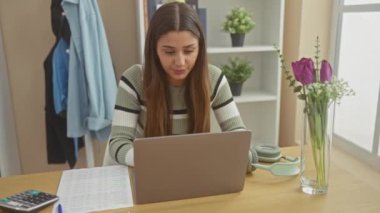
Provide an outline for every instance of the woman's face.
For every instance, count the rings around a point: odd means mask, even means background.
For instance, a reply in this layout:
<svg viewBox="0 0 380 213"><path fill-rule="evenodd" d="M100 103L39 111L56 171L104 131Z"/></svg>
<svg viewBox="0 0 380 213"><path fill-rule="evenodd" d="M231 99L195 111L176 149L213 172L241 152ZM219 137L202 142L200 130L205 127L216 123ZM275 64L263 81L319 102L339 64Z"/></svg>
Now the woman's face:
<svg viewBox="0 0 380 213"><path fill-rule="evenodd" d="M157 43L157 51L161 64L167 75L169 83L173 86L179 86L183 85L184 81L188 75L191 71L196 61L199 51L199 44L198 40L191 32L187 31L171 31L166 34L160 37Z"/></svg>

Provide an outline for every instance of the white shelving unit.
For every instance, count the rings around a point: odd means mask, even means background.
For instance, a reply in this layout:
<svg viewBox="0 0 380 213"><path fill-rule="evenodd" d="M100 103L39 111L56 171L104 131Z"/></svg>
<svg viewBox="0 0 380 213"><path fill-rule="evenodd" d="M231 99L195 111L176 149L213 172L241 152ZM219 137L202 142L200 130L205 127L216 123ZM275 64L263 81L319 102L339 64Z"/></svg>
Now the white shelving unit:
<svg viewBox="0 0 380 213"><path fill-rule="evenodd" d="M246 126L253 131L252 143L257 144L265 144L278 145L279 125L279 118L281 73L279 61L274 45L282 47L284 11L284 0L228 0L224 1L216 0L199 0L199 8L207 8L207 36L209 63L219 66L227 62L229 57L238 57L245 58L251 61L255 69L251 77L244 83L243 88L242 95L234 98ZM242 6L253 13L253 18L256 24L255 28L245 36L245 43L243 47L231 47L230 34L221 31L221 25L226 14L233 8L238 6ZM143 17L143 4L141 0L136 0L138 13L138 26L140 34L140 61L143 61L144 32ZM212 131L220 131L214 117L212 124Z"/></svg>
<svg viewBox="0 0 380 213"><path fill-rule="evenodd" d="M208 47L208 48L207 52L210 54L220 54L233 53L260 52L269 52L273 51L273 46L269 46L261 45L253 46L253 45L251 46L237 47L231 48L233 47Z"/></svg>

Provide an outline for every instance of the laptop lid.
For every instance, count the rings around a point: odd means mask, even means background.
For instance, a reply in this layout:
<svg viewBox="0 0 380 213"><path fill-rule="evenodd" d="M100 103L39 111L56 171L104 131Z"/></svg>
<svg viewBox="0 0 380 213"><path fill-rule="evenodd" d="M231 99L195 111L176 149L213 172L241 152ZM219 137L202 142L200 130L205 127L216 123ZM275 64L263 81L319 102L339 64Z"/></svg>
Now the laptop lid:
<svg viewBox="0 0 380 213"><path fill-rule="evenodd" d="M237 131L217 133L202 133L181 135L160 137L140 138L135 139L134 146L134 175L135 202L138 204L173 200L238 192L242 190L244 186L244 182L248 160L248 153L250 145L251 131L243 130L245 131Z"/></svg>

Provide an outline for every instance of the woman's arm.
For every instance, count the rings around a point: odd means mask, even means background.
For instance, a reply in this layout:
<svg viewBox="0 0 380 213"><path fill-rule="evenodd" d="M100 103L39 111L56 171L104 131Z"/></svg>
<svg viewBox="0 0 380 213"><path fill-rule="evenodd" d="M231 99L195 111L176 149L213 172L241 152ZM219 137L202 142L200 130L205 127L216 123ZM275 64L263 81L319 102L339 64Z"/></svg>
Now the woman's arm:
<svg viewBox="0 0 380 213"><path fill-rule="evenodd" d="M133 157L133 142L136 136L136 132L141 131L141 124L138 123L140 113L142 109L141 96L141 66L135 65L124 72L119 82L116 103L114 110L111 133L109 143L109 154L114 160L120 164L129 165L133 165L133 161L129 162Z"/></svg>
<svg viewBox="0 0 380 213"><path fill-rule="evenodd" d="M222 131L231 131L241 129L246 129L246 128L241 118L236 104L233 99L229 85L225 76L221 73L220 69L214 66L210 66L211 77L212 85L212 95L211 99L212 101L211 105L217 120Z"/></svg>

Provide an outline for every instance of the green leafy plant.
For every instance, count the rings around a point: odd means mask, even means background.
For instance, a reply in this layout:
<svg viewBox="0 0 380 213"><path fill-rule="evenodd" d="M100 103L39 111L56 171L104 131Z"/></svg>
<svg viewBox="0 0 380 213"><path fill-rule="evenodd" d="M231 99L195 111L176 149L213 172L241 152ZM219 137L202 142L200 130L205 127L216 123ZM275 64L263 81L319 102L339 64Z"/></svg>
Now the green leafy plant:
<svg viewBox="0 0 380 213"><path fill-rule="evenodd" d="M235 8L234 8L226 15L225 20L222 25L222 30L229 33L234 34L242 34L246 33L250 31L254 28L255 24L255 23L252 18L252 15L243 7L237 7Z"/></svg>
<svg viewBox="0 0 380 213"><path fill-rule="evenodd" d="M230 58L228 59L229 63L227 64L222 65L221 68L223 73L226 77L228 81L228 82L235 83L241 83L247 80L251 75L254 70L253 66L252 65L248 60L236 57L234 58Z"/></svg>

